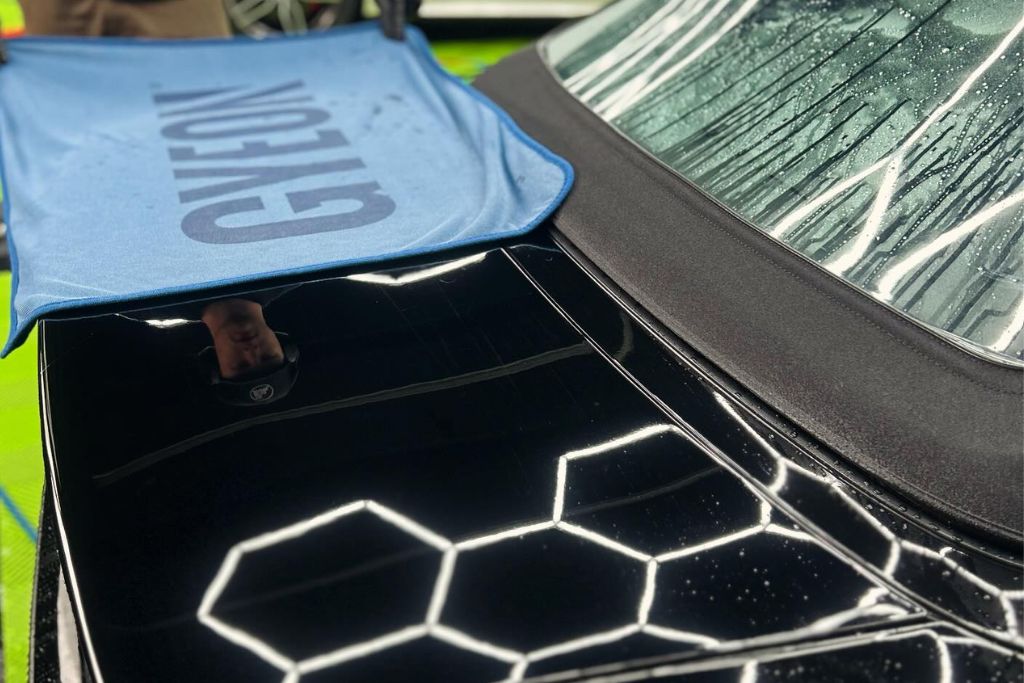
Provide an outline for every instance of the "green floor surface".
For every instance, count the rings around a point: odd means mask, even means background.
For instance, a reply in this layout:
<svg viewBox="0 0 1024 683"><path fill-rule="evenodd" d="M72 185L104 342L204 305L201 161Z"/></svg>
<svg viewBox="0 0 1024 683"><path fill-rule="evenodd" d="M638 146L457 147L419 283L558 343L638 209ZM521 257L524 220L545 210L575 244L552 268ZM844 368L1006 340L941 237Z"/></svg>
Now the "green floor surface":
<svg viewBox="0 0 1024 683"><path fill-rule="evenodd" d="M34 333L21 350L0 362L0 615L3 643L4 680L11 682L27 680L28 644L28 625L30 615L35 553L35 530L39 512L43 472L38 410L36 346ZM11 276L0 272L0 301L8 302ZM6 339L9 321L6 315L0 315L0 338Z"/></svg>

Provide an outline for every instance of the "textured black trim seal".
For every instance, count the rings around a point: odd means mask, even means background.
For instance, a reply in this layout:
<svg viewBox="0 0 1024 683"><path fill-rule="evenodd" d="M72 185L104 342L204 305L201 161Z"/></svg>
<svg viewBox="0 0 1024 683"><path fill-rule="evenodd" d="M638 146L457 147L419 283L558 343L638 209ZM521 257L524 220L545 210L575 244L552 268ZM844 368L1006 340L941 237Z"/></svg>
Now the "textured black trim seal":
<svg viewBox="0 0 1024 683"><path fill-rule="evenodd" d="M1019 543L1024 531L1024 373L1021 369L987 362L902 317L751 226L654 159L576 101L552 76L534 47L507 58L477 79L475 85L505 109L525 131L572 163L576 171L576 184L553 222L582 253L675 334L763 400L830 447L953 524L1004 542Z"/></svg>

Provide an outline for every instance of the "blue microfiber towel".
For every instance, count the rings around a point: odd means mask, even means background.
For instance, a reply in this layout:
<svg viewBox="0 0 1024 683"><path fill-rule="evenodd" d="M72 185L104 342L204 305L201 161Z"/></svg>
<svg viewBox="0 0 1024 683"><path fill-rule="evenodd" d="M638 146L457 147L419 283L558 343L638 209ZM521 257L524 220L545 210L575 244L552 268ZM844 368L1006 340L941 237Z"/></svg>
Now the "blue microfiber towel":
<svg viewBox="0 0 1024 683"><path fill-rule="evenodd" d="M351 264L375 262L522 234L537 225L562 201L573 180L570 166L529 138L496 106L437 66L421 33L411 29L405 42L386 40L373 23L320 34L263 40L146 41L130 39L27 38L8 43L9 61L0 67L0 157L14 273L11 334L1 356L21 344L35 320L48 314L186 292Z"/></svg>

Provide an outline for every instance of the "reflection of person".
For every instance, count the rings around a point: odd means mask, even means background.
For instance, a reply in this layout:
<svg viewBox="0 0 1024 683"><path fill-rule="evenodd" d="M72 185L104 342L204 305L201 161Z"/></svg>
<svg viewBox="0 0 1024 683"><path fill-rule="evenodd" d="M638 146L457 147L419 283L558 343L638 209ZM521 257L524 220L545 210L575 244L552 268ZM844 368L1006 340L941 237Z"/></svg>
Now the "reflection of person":
<svg viewBox="0 0 1024 683"><path fill-rule="evenodd" d="M266 290L254 291L220 299L188 302L155 308L118 313L122 317L160 329L176 328L186 325L205 328L207 344L193 359L198 361L199 376L203 384L211 386L219 399L228 404L250 406L268 404L283 398L290 393L298 374L299 349L288 334L274 330L265 318L265 311L280 298L299 286L292 285Z"/></svg>
<svg viewBox="0 0 1024 683"><path fill-rule="evenodd" d="M257 302L245 299L233 298L214 302L206 306L202 313L202 320L212 335L219 371L221 378L230 380L275 369L284 364L285 356L281 342L265 320L262 306Z"/></svg>
<svg viewBox="0 0 1024 683"><path fill-rule="evenodd" d="M31 0L22 3L26 30L29 35L70 35L95 37L106 36L127 36L155 38L229 37L230 30L225 10L220 0Z"/></svg>
<svg viewBox="0 0 1024 683"><path fill-rule="evenodd" d="M232 405L252 406L268 404L283 398L290 392L298 373L298 350L288 337L271 329L264 316L264 307L292 288L261 293L253 298L226 298L202 305L200 318L209 331L214 345L199 355L206 369L207 378L221 400Z"/></svg>
<svg viewBox="0 0 1024 683"><path fill-rule="evenodd" d="M272 403L286 396L294 384L298 371L298 350L286 334L275 332L264 317L264 309L295 287L282 288L194 304L188 317L193 318L198 315L212 337L213 345L199 355L208 380L222 401L235 405L253 406Z"/></svg>

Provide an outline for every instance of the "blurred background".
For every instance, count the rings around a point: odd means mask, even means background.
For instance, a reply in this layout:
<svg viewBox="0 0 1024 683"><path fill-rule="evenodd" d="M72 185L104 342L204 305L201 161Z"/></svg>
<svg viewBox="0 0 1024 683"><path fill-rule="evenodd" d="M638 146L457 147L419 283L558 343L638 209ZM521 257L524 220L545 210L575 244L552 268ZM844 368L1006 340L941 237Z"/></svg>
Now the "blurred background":
<svg viewBox="0 0 1024 683"><path fill-rule="evenodd" d="M22 351L0 362L0 661L0 680L21 683L27 680L30 612L35 560L36 527L41 499L43 471L36 380L38 374L34 335ZM426 33L440 62L450 71L467 81L506 55L525 46L560 23L592 13L609 0L424 0L416 23ZM301 0L225 0L225 6L235 34L256 38L281 33L299 34L374 17L378 12L373 0L336 0L330 3ZM0 0L0 35L11 38L24 34L24 19L18 0ZM9 300L11 277L5 243L0 239L0 302ZM7 337L8 316L0 314L0 338Z"/></svg>
<svg viewBox="0 0 1024 683"><path fill-rule="evenodd" d="M534 29L591 13L602 4L601 0L424 0L419 13L419 22L430 34L460 29L468 36L475 25L478 31L504 33ZM236 31L255 36L281 31L292 33L326 28L333 25L375 17L379 13L374 0L339 0L324 2L309 2L305 0L224 0L230 19Z"/></svg>

